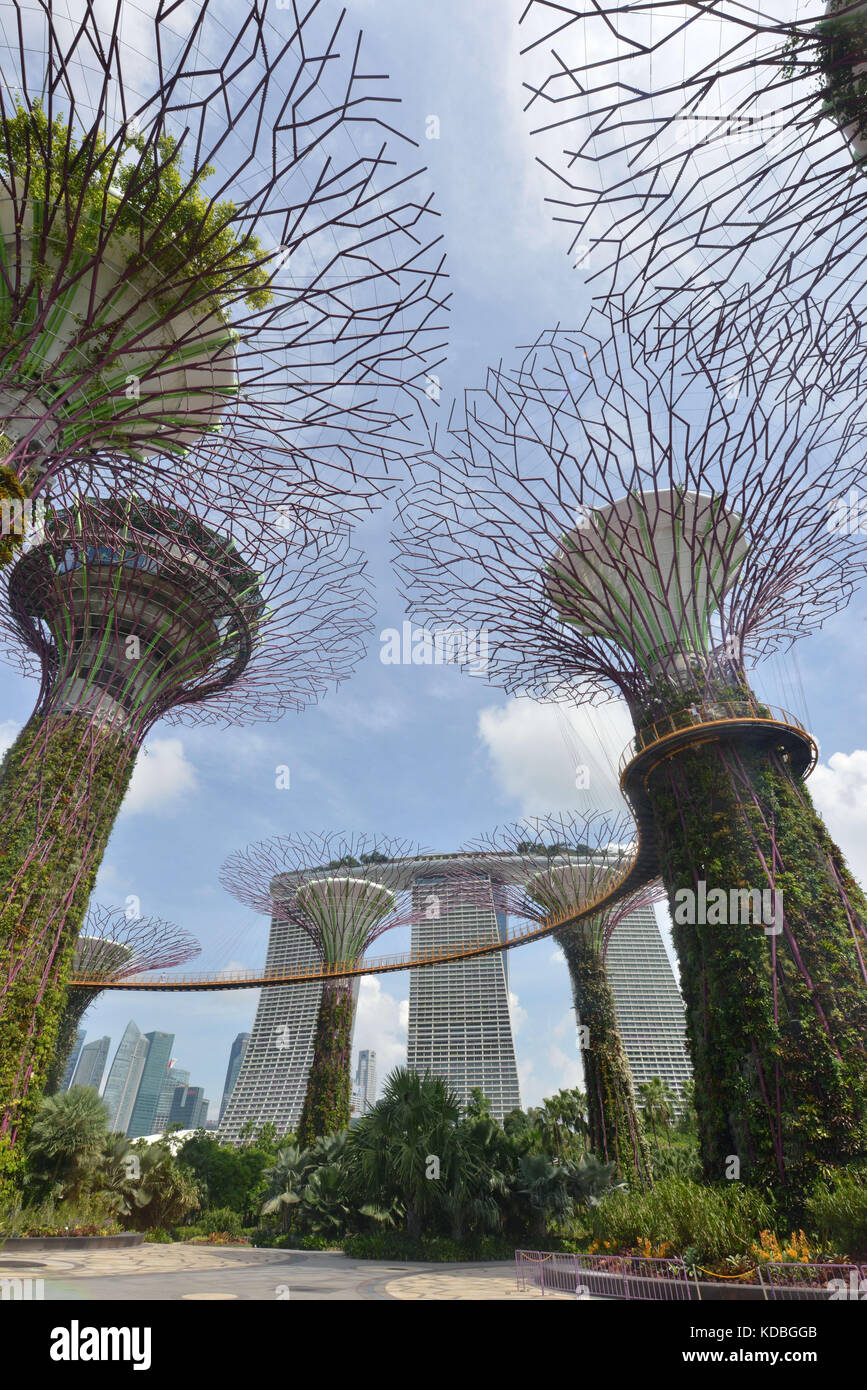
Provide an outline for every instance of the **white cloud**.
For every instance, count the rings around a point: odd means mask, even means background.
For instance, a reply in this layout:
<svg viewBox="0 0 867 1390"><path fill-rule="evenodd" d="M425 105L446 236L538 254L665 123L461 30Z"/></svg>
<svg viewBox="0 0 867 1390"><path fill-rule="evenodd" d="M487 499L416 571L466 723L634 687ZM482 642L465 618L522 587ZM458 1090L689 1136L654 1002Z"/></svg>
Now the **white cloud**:
<svg viewBox="0 0 867 1390"><path fill-rule="evenodd" d="M528 1019L527 1010L521 1005L517 994L510 990L508 999L509 1009L513 1035L517 1035Z"/></svg>
<svg viewBox="0 0 867 1390"><path fill-rule="evenodd" d="M354 1052L365 1049L372 1049L376 1054L377 1088L379 1094L387 1076L397 1067L406 1065L407 1053L408 999L397 999L383 989L378 978L374 976L361 976L354 1037Z"/></svg>
<svg viewBox="0 0 867 1390"><path fill-rule="evenodd" d="M829 831L844 853L854 874L863 884L867 884L867 750L856 749L850 754L839 752L832 754L826 764L818 764L808 784L814 800L827 825Z"/></svg>
<svg viewBox="0 0 867 1390"><path fill-rule="evenodd" d="M570 1010L562 1016L560 1020L552 1030L553 1036L559 1039L569 1039L570 1037L574 1040L576 1028L576 1022L574 1010Z"/></svg>
<svg viewBox="0 0 867 1390"><path fill-rule="evenodd" d="M595 808L615 811L624 808L617 784L618 761L633 732L629 711L622 700L597 708L541 704L524 697L515 697L502 706L493 706L479 712L478 731L493 764L494 775L505 793L520 800L522 815L571 810L592 804ZM576 787L576 769L587 768L579 780L587 786Z"/></svg>
<svg viewBox="0 0 867 1390"><path fill-rule="evenodd" d="M155 739L145 746L138 758L129 788L123 802L121 813L131 815L149 812L164 812L175 808L188 793L196 789L198 785L194 766L186 759L181 739L176 737Z"/></svg>
<svg viewBox="0 0 867 1390"><path fill-rule="evenodd" d="M577 1055L570 1056L557 1046L553 1044L548 1050L547 1056L550 1066L554 1069L558 1079L556 1085L556 1089L571 1089L579 1085L581 1081L581 1070Z"/></svg>
<svg viewBox="0 0 867 1390"><path fill-rule="evenodd" d="M0 757L2 757L9 749L19 734L21 727L17 722L10 720L0 722Z"/></svg>

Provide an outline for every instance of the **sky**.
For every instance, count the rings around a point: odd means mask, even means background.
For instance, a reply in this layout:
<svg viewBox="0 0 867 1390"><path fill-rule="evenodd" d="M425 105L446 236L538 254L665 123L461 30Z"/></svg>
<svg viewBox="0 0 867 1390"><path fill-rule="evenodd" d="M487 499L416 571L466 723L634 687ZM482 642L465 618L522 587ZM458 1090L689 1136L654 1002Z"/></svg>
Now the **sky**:
<svg viewBox="0 0 867 1390"><path fill-rule="evenodd" d="M617 707L594 715L513 698L454 667L384 663L384 633L400 626L405 614L388 562L393 508L388 504L358 532L376 582L377 616L366 656L353 678L303 714L242 728L154 727L106 852L94 900L123 907L134 896L143 912L183 924L203 941L202 968L251 967L263 963L269 923L235 903L217 882L221 863L231 852L261 838L294 831L368 833L403 837L442 853L506 820L572 808L577 750L593 750L599 810L622 809L605 771L628 739L629 723ZM452 294L452 333L448 361L440 370L445 411L450 394L482 380L485 367L550 327L579 325L589 304L581 268L574 269L544 201L548 178L536 163L522 108L517 5L511 0L348 0L349 17L364 28L374 71L390 72L395 93L404 99L402 128L417 135L441 211ZM820 744L821 758L810 788L857 874L867 881L867 748L864 644L867 603L862 593L820 633L754 675L758 693L805 719ZM256 991L178 995L105 993L85 1016L87 1039L110 1035L112 1056L127 1022L176 1034L173 1055L207 1093L215 1119L233 1037L253 1025ZM509 953L515 1039L524 1105L579 1082L578 1052L565 962L553 942L545 940ZM376 1050L379 1080L405 1060L409 976L362 978L354 1047ZM0 667L0 745L7 746L32 709L37 683ZM373 948L382 953L408 947L406 936L397 932ZM277 787L279 767L290 767L290 787Z"/></svg>

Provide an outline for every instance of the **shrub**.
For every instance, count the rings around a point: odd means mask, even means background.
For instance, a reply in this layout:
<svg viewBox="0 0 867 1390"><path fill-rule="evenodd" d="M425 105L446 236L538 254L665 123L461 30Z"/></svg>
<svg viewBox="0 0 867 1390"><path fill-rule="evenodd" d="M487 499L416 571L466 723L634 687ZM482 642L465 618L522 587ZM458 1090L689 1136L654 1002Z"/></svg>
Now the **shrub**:
<svg viewBox="0 0 867 1390"><path fill-rule="evenodd" d="M146 1243L173 1243L173 1237L169 1232L162 1228L153 1228L145 1234L144 1239Z"/></svg>
<svg viewBox="0 0 867 1390"><path fill-rule="evenodd" d="M662 1179L649 1191L611 1192L586 1213L584 1220L597 1251L625 1252L641 1250L648 1241L652 1247L682 1254L688 1251L701 1264L749 1254L760 1231L773 1228L774 1206L759 1192L734 1183L723 1187L700 1184L688 1179L670 1177Z"/></svg>
<svg viewBox="0 0 867 1390"><path fill-rule="evenodd" d="M836 1171L829 1179L819 1182L806 1204L806 1219L818 1238L838 1250L847 1252L850 1259L864 1259L867 1255L867 1172L862 1168L849 1168Z"/></svg>
<svg viewBox="0 0 867 1390"><path fill-rule="evenodd" d="M206 1236L219 1233L227 1235L233 1238L238 1238L243 1234L241 1214L228 1207L207 1210L203 1211L195 1224L198 1234Z"/></svg>
<svg viewBox="0 0 867 1390"><path fill-rule="evenodd" d="M77 1200L57 1202L50 1199L37 1204L23 1204L19 1196L0 1207L0 1244L4 1239L23 1236L44 1237L80 1235L111 1235L120 1233L121 1229L111 1208L100 1194L85 1194Z"/></svg>
<svg viewBox="0 0 867 1390"><path fill-rule="evenodd" d="M444 1236L425 1238L416 1241L402 1233L394 1231L382 1231L356 1235L344 1239L342 1249L350 1258L422 1262L461 1263L482 1260L511 1260L514 1256L514 1243L508 1243L494 1236L484 1236L468 1242L458 1242Z"/></svg>
<svg viewBox="0 0 867 1390"><path fill-rule="evenodd" d="M300 1235L296 1233L276 1234L261 1228L250 1236L250 1242L254 1247L267 1248L311 1250L333 1250L341 1248L341 1242L337 1239L317 1234Z"/></svg>

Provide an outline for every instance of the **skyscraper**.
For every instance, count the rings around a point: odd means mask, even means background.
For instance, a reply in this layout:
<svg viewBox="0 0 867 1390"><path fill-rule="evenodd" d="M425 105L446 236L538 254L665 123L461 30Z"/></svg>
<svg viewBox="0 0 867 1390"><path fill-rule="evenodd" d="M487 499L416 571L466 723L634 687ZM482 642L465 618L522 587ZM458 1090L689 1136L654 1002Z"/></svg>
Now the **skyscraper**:
<svg viewBox="0 0 867 1390"><path fill-rule="evenodd" d="M681 1096L684 1083L692 1077L686 1042L685 1009L653 907L647 906L628 914L613 932L608 948L606 962L614 999L619 1029L636 1088L656 1076L667 1083Z"/></svg>
<svg viewBox="0 0 867 1390"><path fill-rule="evenodd" d="M219 1117L221 1122L227 1105L234 1089L250 1037L249 1033L243 1032L236 1035L231 1048L220 1108Z"/></svg>
<svg viewBox="0 0 867 1390"><path fill-rule="evenodd" d="M111 1066L103 1095L109 1114L109 1129L114 1132L125 1134L129 1125L148 1050L148 1042L132 1019L127 1025Z"/></svg>
<svg viewBox="0 0 867 1390"><path fill-rule="evenodd" d="M131 1138L153 1134L161 1088L164 1082L175 1035L157 1031L145 1034L148 1047L140 1082L133 1106L131 1120L125 1133Z"/></svg>
<svg viewBox="0 0 867 1390"><path fill-rule="evenodd" d="M313 1041L322 990L321 983L303 983L262 989L254 1022L233 1090L219 1125L218 1136L221 1142L237 1142L245 1123L252 1121L256 1130L268 1121L275 1124L278 1135L295 1130L301 1115L313 1053ZM319 960L315 943L303 927L274 917L272 921L265 969L277 971L313 964Z"/></svg>
<svg viewBox="0 0 867 1390"><path fill-rule="evenodd" d="M189 1086L190 1072L184 1069L176 1068L175 1059L170 1059L160 1091L154 1123L153 1133L162 1132L170 1122L170 1113L176 1088Z"/></svg>
<svg viewBox="0 0 867 1390"><path fill-rule="evenodd" d="M78 1029L73 1046L66 1063L60 1085L59 1090L64 1091L69 1088L84 1042L86 1034L86 1029Z"/></svg>
<svg viewBox="0 0 867 1390"><path fill-rule="evenodd" d="M369 1050L361 1050L359 1054L358 1064L356 1072L355 1086L357 1098L357 1114L363 1115L373 1108L376 1100L376 1052Z"/></svg>
<svg viewBox="0 0 867 1390"><path fill-rule="evenodd" d="M90 1087L98 1091L101 1082L110 1044L110 1037L105 1036L82 1047L71 1085Z"/></svg>
<svg viewBox="0 0 867 1390"><path fill-rule="evenodd" d="M509 1005L507 952L412 971L410 979L407 1068L441 1077L465 1104L473 1088L478 1087L490 1101L492 1114L499 1119L521 1103ZM480 882L492 885L509 870L510 855L495 867L492 856L433 855L419 858L413 880L413 898L426 917L412 926L412 950L427 951L481 938L506 939L506 918L494 910L493 893L489 907L483 903L451 905L436 892L443 879L437 872L438 862L452 870L463 860L468 871L479 873Z"/></svg>
<svg viewBox="0 0 867 1390"><path fill-rule="evenodd" d="M196 1129L206 1124L209 1102L202 1088L180 1085L175 1088L169 1112L168 1122L170 1126L179 1125L184 1129Z"/></svg>

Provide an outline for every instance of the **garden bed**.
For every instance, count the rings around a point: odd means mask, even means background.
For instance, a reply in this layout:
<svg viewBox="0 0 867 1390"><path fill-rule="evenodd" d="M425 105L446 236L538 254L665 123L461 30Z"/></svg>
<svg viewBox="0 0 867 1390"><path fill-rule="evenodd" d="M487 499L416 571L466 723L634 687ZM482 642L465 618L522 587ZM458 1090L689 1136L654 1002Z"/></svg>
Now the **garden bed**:
<svg viewBox="0 0 867 1390"><path fill-rule="evenodd" d="M143 1232L126 1232L116 1235L52 1236L0 1238L0 1257L4 1253L27 1251L57 1252L68 1250L121 1248L141 1245L145 1238Z"/></svg>

